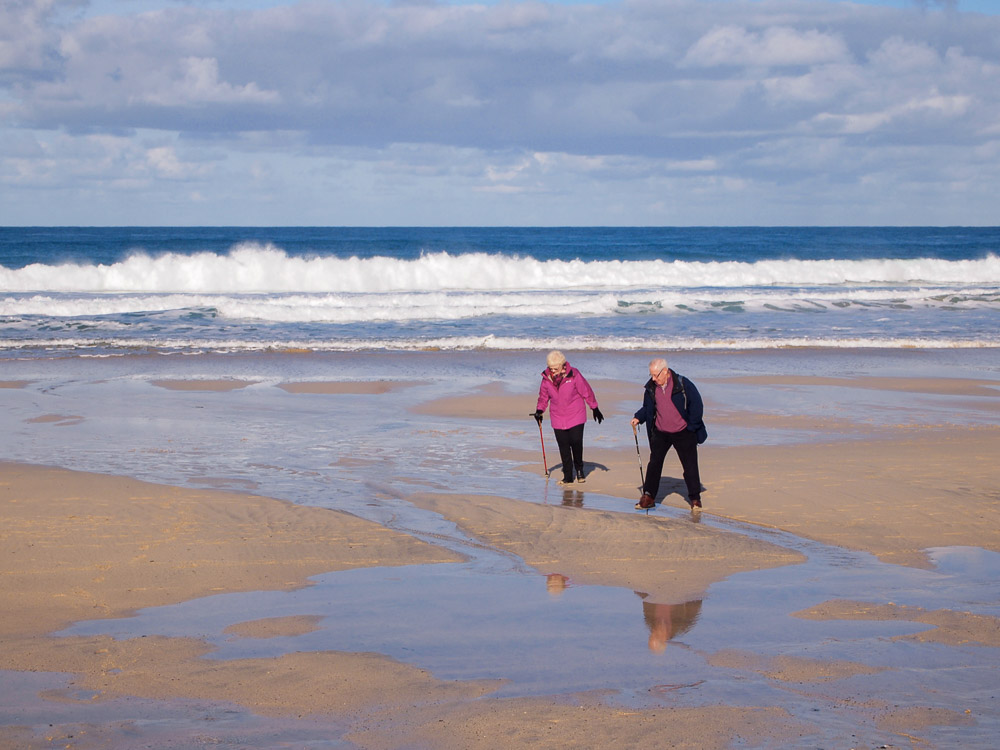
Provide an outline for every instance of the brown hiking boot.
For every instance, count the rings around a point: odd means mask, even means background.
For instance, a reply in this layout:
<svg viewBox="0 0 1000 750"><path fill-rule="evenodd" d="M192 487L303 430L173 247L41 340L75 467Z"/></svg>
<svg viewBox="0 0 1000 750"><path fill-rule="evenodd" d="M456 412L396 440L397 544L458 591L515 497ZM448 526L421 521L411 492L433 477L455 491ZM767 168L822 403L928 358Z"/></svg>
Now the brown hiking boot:
<svg viewBox="0 0 1000 750"><path fill-rule="evenodd" d="M655 506L655 498L650 494L644 491L639 501L635 506L636 509L640 509L647 510Z"/></svg>

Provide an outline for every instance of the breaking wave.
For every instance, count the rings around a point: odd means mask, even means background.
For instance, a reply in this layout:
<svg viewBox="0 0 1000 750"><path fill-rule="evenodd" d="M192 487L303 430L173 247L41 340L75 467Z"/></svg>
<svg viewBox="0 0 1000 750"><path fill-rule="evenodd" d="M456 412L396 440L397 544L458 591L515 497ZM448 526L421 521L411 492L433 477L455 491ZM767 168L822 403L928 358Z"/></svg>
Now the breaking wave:
<svg viewBox="0 0 1000 750"><path fill-rule="evenodd" d="M0 291L24 292L236 294L312 293L382 294L392 292L673 289L706 287L721 288L887 284L1000 284L1000 257L994 254L977 260L907 259L822 260L779 260L703 262L660 260L622 261L541 260L520 256L482 253L459 254L427 253L415 259L314 257L294 257L271 245L244 244L223 255L213 253L146 255L137 253L118 263L106 265L30 265L17 269L0 268Z"/></svg>
<svg viewBox="0 0 1000 750"><path fill-rule="evenodd" d="M141 350L164 352L520 349L554 347L570 349L659 349L823 347L1000 347L1000 257L992 254L976 260L906 259L707 261L655 260L541 260L512 254L435 252L412 258L296 257L270 245L244 244L225 254L135 254L111 264L35 264L16 269L0 268L0 352L75 352L85 357Z"/></svg>

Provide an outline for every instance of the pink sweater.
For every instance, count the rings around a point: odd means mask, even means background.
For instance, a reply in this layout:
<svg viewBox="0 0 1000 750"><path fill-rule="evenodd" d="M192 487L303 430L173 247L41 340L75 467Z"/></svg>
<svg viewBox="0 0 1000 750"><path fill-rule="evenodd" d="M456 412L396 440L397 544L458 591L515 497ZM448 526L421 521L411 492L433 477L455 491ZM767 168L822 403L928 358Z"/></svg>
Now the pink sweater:
<svg viewBox="0 0 1000 750"><path fill-rule="evenodd" d="M686 429L688 425L672 401L673 379L672 374L662 387L656 386L654 393L656 408L655 426L658 431L669 433L675 433Z"/></svg>
<svg viewBox="0 0 1000 750"><path fill-rule="evenodd" d="M548 369L543 371L536 409L543 411L550 405L550 418L553 429L569 429L587 421L586 407L597 408L598 404L594 392L582 374L567 363L565 373L557 387Z"/></svg>

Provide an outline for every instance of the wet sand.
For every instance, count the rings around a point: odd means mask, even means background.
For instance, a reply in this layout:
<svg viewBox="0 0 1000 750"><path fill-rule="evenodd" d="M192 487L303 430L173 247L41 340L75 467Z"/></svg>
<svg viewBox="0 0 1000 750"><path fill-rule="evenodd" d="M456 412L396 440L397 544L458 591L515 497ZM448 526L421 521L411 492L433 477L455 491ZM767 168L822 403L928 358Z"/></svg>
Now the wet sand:
<svg viewBox="0 0 1000 750"><path fill-rule="evenodd" d="M456 554L341 512L300 506L256 496L168 487L123 478L44 467L0 463L4 592L9 602L0 625L0 637L25 637L58 630L80 619L121 617L138 609L225 592L291 588L307 585L307 577L323 572L369 566L404 565L459 560Z"/></svg>
<svg viewBox="0 0 1000 750"><path fill-rule="evenodd" d="M446 680L380 654L331 651L291 653L279 657L212 660L212 646L195 638L78 636L51 635L76 620L120 617L136 610L231 591L280 590L308 586L312 574L353 568L445 564L462 559L455 552L350 514L243 494L157 485L119 477L4 462L0 467L0 555L5 562L0 597L0 669L67 680L87 698L68 700L65 690L42 691L38 699L80 705L79 719L44 728L11 716L0 729L0 747L133 747L140 724L123 718L94 723L87 718L97 703L143 699L147 719L189 700L232 708L246 718L234 729L200 727L202 742L235 747L272 747L277 729L304 743L339 738L364 748L475 748L514 747L808 747L816 726L772 697L703 706L669 698L678 686L662 685L662 705L641 711L619 705L604 693L513 698L490 697L500 686L497 680ZM928 548L965 545L1000 552L1000 426L987 424L959 427L906 422L865 431L865 438L757 446L704 446L702 453L704 520L730 519L873 555L892 564L928 568ZM551 587L598 585L641 591L645 603L672 613L733 573L797 565L805 559L798 550L689 519L675 457L668 455L659 507L648 516L632 511L639 483L636 452L589 444L587 482L550 505L511 498L435 491L410 495L407 501L444 517L477 542L516 558L548 578ZM999 647L1000 619L966 612L867 602L860 598L831 600L794 614L803 620L909 622L928 626L905 642ZM851 685L834 700L844 706L885 668L860 662L720 650L704 657L714 669L756 672L778 686ZM930 727L966 726L990 718L940 706L891 704L872 698L859 702L867 721L906 745ZM534 398L494 382L475 391L413 406L417 413L505 421L524 418ZM941 394L979 399L988 413L1000 399L991 382L868 378L851 383L796 378L769 387L831 386ZM309 633L319 622L314 612L278 618L252 616L226 631L230 638L271 639ZM814 416L731 409L715 422L788 425L822 436L830 424ZM635 383L592 380L608 419L626 420ZM366 384L286 383L283 390L305 394L384 394L392 388L376 381ZM527 474L539 474L538 457L520 444L499 451ZM157 381L162 388L223 392L248 385L212 382ZM621 511L572 505L578 489L620 500ZM153 747L189 747L190 735L179 727L156 735ZM547 423L550 469L559 459ZM834 421L848 434L859 425L839 416ZM52 426L73 416L54 415Z"/></svg>
<svg viewBox="0 0 1000 750"><path fill-rule="evenodd" d="M14 381L0 381L0 389L18 389L23 388L28 385L30 381L20 380Z"/></svg>
<svg viewBox="0 0 1000 750"><path fill-rule="evenodd" d="M285 383L277 385L288 393L299 394L318 394L323 395L346 394L382 394L394 390L407 387L413 387L413 383L404 384L397 381L316 381Z"/></svg>
<svg viewBox="0 0 1000 750"><path fill-rule="evenodd" d="M180 380L172 379L153 380L151 385L170 390L187 391L223 392L241 389L251 385L252 381L222 379L202 380L184 379Z"/></svg>
<svg viewBox="0 0 1000 750"><path fill-rule="evenodd" d="M795 737L797 724L782 709L765 707L674 708L643 714L603 706L596 697L478 701L498 686L495 681L441 681L426 672L377 654L331 652L290 654L278 658L209 661L210 647L194 639L152 636L119 641L105 636L55 638L47 635L75 620L117 617L137 609L221 592L305 586L311 573L361 566L403 565L455 561L452 553L347 514L256 497L212 491L195 492L114 477L15 464L0 464L2 496L0 551L5 561L0 669L73 674L72 685L102 701L131 696L157 700L186 699L233 703L265 716L326 718L362 747L409 747L416 737L434 747L494 747L498 733L509 738L510 746L561 746L628 739L636 747L660 746L684 736L701 747L725 747L734 734L748 731L759 737ZM609 513L567 514L564 532L541 553L578 582L592 581L655 589L663 580L632 565L674 565L666 600L693 596L731 571L799 561L800 556L772 545L741 541L693 528L667 527ZM539 525L552 524L547 508L498 499L475 504L486 519L499 502L510 511L498 523L515 553L539 538ZM263 637L309 631L312 619L304 614L286 621L250 620L230 630L235 637ZM49 741L16 724L0 727L1 747L47 747ZM580 549L600 537L608 550L635 544L636 535L649 537L635 548L635 557L608 554L597 560ZM131 729L123 722L116 741L113 726L90 734L113 747L127 747ZM706 566L683 571L677 554L698 554ZM423 497L416 500L429 506L455 499ZM690 538L679 546L666 544L667 535ZM83 732L69 746L92 747ZM546 570L550 565L529 555L528 562ZM734 545L742 546L735 558L723 552Z"/></svg>
<svg viewBox="0 0 1000 750"><path fill-rule="evenodd" d="M415 495L410 501L456 522L463 531L496 548L510 552L545 576L564 576L568 583L622 587L644 593L649 603L678 604L701 599L709 585L737 572L799 563L806 559L800 554L766 542L703 527L680 520L532 503L493 497Z"/></svg>
<svg viewBox="0 0 1000 750"><path fill-rule="evenodd" d="M996 492L999 470L995 457L1000 454L1000 427L978 427L960 429L901 430L894 438L756 447L710 447L701 451L704 514L787 531L822 543L869 552L885 562L921 567L929 566L925 549L942 546L971 546L1000 552L1000 502ZM637 453L619 450L594 456L584 489L636 500L640 489ZM658 500L660 508L687 509L685 488L675 456L671 452L666 461ZM523 458L522 471L538 473L540 462L529 462L534 456L524 451L509 456ZM644 460L649 457L644 443L640 443Z"/></svg>

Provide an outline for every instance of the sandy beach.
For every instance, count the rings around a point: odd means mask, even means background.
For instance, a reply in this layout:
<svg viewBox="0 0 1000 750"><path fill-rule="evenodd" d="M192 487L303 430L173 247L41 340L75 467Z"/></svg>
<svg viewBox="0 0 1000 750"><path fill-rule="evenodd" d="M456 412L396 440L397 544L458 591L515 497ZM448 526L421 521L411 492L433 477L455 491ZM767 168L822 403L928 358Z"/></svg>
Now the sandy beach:
<svg viewBox="0 0 1000 750"><path fill-rule="evenodd" d="M2 748L261 747L459 748L678 747L946 747L953 736L976 747L1000 722L993 699L1000 634L999 602L957 592L948 607L913 583L941 579L948 555L976 549L988 580L1000 550L999 381L965 377L702 377L689 372L706 396L711 439L702 449L703 513L688 512L676 457L668 455L658 507L649 514L635 512L640 464L626 423L636 400L637 383L597 375L592 382L617 438L588 426L587 483L562 490L544 478L533 422L524 425L535 400L530 386L496 380L437 390L426 380L286 380L161 376L139 385L193 411L233 397L218 412L244 416L255 393L294 422L361 398L369 410L391 402L391 422L420 439L420 461L410 459L406 490L378 481L384 457L364 447L339 454L331 437L325 461L340 472L365 468L365 481L323 484L330 497L344 484L359 500L344 509L266 497L266 472L257 480L191 464L186 487L64 467L59 460L0 462L0 553L3 569L0 670L4 670ZM648 636L635 658L676 659L658 681L617 689L517 693L515 677L443 678L418 653L408 661L384 652L315 645L339 610L298 604L222 605L228 625L198 636L151 632L125 637L101 633L100 621L127 621L137 613L256 591L281 596L345 585L365 571L460 571L473 559L501 568L502 577L529 577L555 603L585 592L632 597ZM755 647L718 631L727 599L738 582L791 633L786 640ZM467 492L452 465L462 419L476 421L490 439L463 441L461 459L509 466L512 484ZM77 408L35 410L18 402L6 412L18 429L59 436L96 422ZM963 672L970 690L957 701L920 689L904 702L909 665ZM886 398L885 413L827 407L832 393ZM858 570L859 578L809 594L809 579L822 567ZM1 378L5 394L29 393L34 378ZM557 469L558 453L546 422L547 469ZM152 424L153 441L171 451L167 425ZM892 602L872 589L899 575ZM419 613L399 611L425 637ZM71 631L80 621L96 621L87 635ZM319 482L305 471L288 482ZM287 643L277 655L253 651ZM741 404L744 387L762 394ZM511 663L527 658L508 645ZM248 647L239 659L222 649Z"/></svg>
<svg viewBox="0 0 1000 750"><path fill-rule="evenodd" d="M478 708L474 700L496 688L492 682L446 682L377 654L340 653L296 654L276 659L205 662L209 647L194 640L153 637L120 641L105 637L46 637L75 619L123 616L138 608L166 604L219 592L304 586L312 573L362 566L406 565L453 561L453 554L346 514L222 492L191 492L121 478L22 465L0 464L0 485L3 489L2 552L6 561L1 669L72 674L76 690L92 691L96 701L131 696L164 700L185 698L234 703L265 716L323 717L350 729L348 738L364 747L409 747L416 739L440 747L494 747L496 733L504 733L515 746L583 746L597 736L645 747L674 741L685 731L692 745L725 747L735 733L751 731L756 737L795 737L795 724L778 708L669 709L659 715L615 710L583 697L584 705L563 705L563 700L504 700ZM710 582L732 571L797 562L800 556L771 545L730 539L695 528L650 523L637 517L573 513L560 538L550 539L542 560L526 559L543 572L555 566L576 581L652 589L666 587L661 601L699 597ZM553 510L495 498L488 503L461 497L463 511L509 506L501 519L488 509L484 516L509 542L497 542L485 528L476 528L477 536L520 552L537 545L539 523L551 527ZM50 729L43 738L24 727L7 725L0 730L4 747L47 747L57 740L73 747L128 746L126 726ZM310 630L309 614L281 621L255 620L230 629L235 637L267 638ZM598 536L608 548L636 543L635 557L608 554L597 560L586 550ZM456 498L423 497L418 504L456 503ZM665 544L671 530L688 539L678 546ZM366 723L397 725L392 730L362 728ZM705 563L685 574L681 562ZM672 567L668 581L659 574Z"/></svg>

